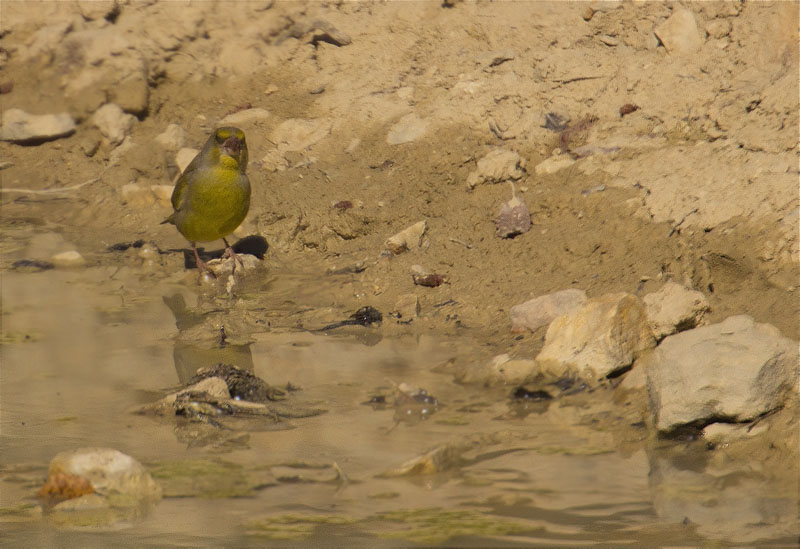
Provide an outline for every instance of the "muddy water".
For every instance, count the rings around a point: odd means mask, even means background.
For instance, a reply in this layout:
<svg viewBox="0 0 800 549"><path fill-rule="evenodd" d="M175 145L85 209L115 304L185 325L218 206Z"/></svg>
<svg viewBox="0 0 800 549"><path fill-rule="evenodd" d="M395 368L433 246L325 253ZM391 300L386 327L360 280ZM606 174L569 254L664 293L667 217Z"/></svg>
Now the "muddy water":
<svg viewBox="0 0 800 549"><path fill-rule="evenodd" d="M407 546L411 545L508 546L695 544L743 538L788 543L798 502L751 469L723 487L702 443L647 442L647 431L616 412L609 392L581 393L527 406L512 405L507 389L460 385L436 368L453 360L481 360L491 354L468 334L444 338L414 332L385 338L380 327L348 327L321 334L292 326L292 316L311 307L323 310L319 296L325 289L305 275L279 272L259 286L270 291L271 301L259 303L255 287L241 303L201 310L203 295L177 278L155 283L147 274L123 267L92 266L85 269L3 274L2 417L1 489L5 546ZM186 379L186 362L219 361L218 351L188 344L191 319L214 314L228 320L229 357L277 387L291 384L302 389L288 395L287 402L324 408L327 413L278 425L229 430L201 436L172 420L133 414L130 409L155 400ZM163 486L165 498L133 523L79 529L56 526L38 513L36 495L50 459L60 451L87 446L115 447L145 463ZM415 409L390 405L395 386L403 382L426 389L439 403L422 420ZM447 449L433 474L402 474L402 464L437 447ZM236 334L236 316L249 317L250 333ZM390 396L386 407L364 404L377 395ZM614 423L624 422L625 431L611 429Z"/></svg>

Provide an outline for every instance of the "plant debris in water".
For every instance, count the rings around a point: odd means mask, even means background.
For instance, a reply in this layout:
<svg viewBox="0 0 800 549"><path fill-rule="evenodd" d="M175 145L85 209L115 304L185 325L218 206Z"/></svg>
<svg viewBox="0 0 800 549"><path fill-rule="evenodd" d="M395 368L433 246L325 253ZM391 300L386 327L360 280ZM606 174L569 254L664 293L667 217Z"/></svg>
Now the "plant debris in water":
<svg viewBox="0 0 800 549"><path fill-rule="evenodd" d="M375 515L372 520L405 525L409 527L397 530L381 529L375 532L378 537L386 539L401 539L426 545L439 544L452 539L462 537L491 537L530 533L538 528L529 524L493 516L474 510L444 510L440 508L430 508L428 509L409 509L385 512Z"/></svg>
<svg viewBox="0 0 800 549"><path fill-rule="evenodd" d="M329 331L344 326L352 325L369 326L382 323L382 314L376 309L370 306L366 306L359 309L354 313L350 315L348 319L332 323L324 327L317 330L318 331Z"/></svg>
<svg viewBox="0 0 800 549"><path fill-rule="evenodd" d="M212 377L217 377L224 380L233 399L264 403L270 401L281 400L285 395L284 391L271 386L253 374L232 365L220 363L213 367L200 369L193 378L189 380L189 385L193 385L205 379Z"/></svg>
<svg viewBox="0 0 800 549"><path fill-rule="evenodd" d="M24 272L39 272L52 269L54 268L54 264L48 261L23 259L15 261L12 265L12 269Z"/></svg>

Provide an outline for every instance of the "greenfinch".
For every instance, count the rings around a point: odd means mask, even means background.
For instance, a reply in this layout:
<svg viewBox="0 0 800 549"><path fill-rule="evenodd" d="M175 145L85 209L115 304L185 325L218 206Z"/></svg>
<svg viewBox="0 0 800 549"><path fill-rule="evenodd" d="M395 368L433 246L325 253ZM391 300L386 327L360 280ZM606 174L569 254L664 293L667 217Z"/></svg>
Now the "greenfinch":
<svg viewBox="0 0 800 549"><path fill-rule="evenodd" d="M200 258L196 246L196 242L206 242L222 239L226 247L225 255L233 260L233 273L237 262L244 263L237 256L226 239L243 221L249 210L251 190L249 180L245 173L248 159L248 151L243 131L234 127L220 127L213 132L198 155L190 163L177 181L171 199L174 211L163 223L172 223L190 243L194 252L198 269L214 274Z"/></svg>

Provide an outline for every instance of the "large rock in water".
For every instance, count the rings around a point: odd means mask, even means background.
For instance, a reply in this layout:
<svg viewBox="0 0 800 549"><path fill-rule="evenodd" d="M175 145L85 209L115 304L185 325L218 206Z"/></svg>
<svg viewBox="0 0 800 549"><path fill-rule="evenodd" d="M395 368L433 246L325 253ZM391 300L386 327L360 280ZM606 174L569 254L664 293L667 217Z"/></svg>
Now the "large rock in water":
<svg viewBox="0 0 800 549"><path fill-rule="evenodd" d="M582 308L554 319L547 330L544 347L536 359L543 373L556 377L576 376L593 385L603 381L609 375L631 365L642 352L655 346L655 340L649 325L642 302L634 295L624 293L610 294L589 300Z"/></svg>
<svg viewBox="0 0 800 549"><path fill-rule="evenodd" d="M650 402L656 428L661 431L670 431L687 424L710 423L716 420L741 421L751 420L782 405L788 392L798 388L798 344L783 336L772 325L755 323L749 316L742 315L729 318L718 324L699 328L667 337L655 351L641 358L636 364L645 368Z"/></svg>

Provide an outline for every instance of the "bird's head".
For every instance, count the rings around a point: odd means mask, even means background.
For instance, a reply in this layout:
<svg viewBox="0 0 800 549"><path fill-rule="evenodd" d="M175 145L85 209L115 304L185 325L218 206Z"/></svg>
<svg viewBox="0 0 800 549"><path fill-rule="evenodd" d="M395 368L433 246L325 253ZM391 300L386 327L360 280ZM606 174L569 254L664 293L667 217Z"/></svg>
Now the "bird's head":
<svg viewBox="0 0 800 549"><path fill-rule="evenodd" d="M217 155L218 155L220 164L244 172L246 168L248 159L248 151L244 133L242 130L234 127L223 127L215 130L213 138Z"/></svg>

